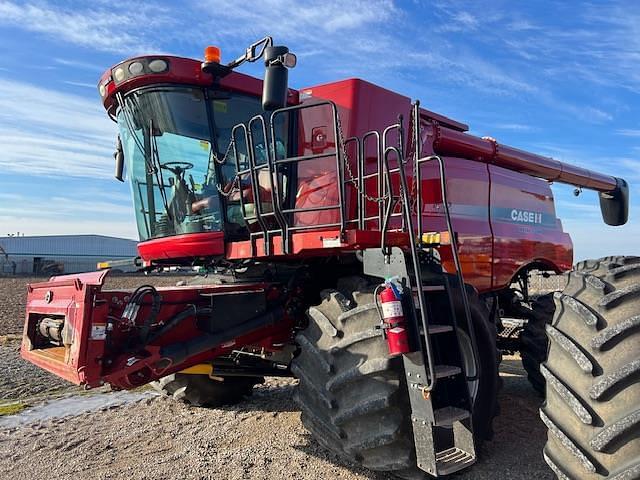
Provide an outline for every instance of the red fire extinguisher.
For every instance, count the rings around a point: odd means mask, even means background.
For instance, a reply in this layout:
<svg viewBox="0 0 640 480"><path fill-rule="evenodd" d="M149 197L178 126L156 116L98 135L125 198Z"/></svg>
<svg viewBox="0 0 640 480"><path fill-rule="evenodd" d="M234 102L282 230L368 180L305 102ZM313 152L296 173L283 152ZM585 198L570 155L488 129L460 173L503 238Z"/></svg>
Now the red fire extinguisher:
<svg viewBox="0 0 640 480"><path fill-rule="evenodd" d="M409 343L408 333L406 329L406 320L403 312L402 301L402 295L398 287L393 284L393 278L385 282L384 287L380 293L379 298L390 357L407 353L411 351Z"/></svg>

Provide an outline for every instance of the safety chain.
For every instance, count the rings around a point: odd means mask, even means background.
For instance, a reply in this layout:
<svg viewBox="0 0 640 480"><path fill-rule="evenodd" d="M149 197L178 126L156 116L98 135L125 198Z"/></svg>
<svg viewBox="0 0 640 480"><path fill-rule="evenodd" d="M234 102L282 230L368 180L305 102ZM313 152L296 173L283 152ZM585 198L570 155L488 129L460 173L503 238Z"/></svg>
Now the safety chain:
<svg viewBox="0 0 640 480"><path fill-rule="evenodd" d="M226 160L232 147L235 143L235 138L231 138L228 146L223 156L222 160L220 160L216 153L212 150L212 155L215 162L219 164L223 164L226 163Z"/></svg>
<svg viewBox="0 0 640 480"><path fill-rule="evenodd" d="M346 170L349 178L348 180L352 183L357 192L368 201L376 203L383 203L388 199L390 194L388 193L382 196L376 197L368 195L360 186L357 178L355 178L351 169L349 158L347 151L343 133L340 115L337 112L337 123L339 140ZM381 172L377 173L381 175Z"/></svg>
<svg viewBox="0 0 640 480"><path fill-rule="evenodd" d="M236 174L232 181L231 186L228 190L229 191L225 191L224 187L221 187L220 184L217 184L216 187L218 191L223 197L227 198L231 196L235 191L239 191L239 176Z"/></svg>
<svg viewBox="0 0 640 480"><path fill-rule="evenodd" d="M231 196L234 192L239 190L239 186L240 180L239 176L236 172L231 184L231 187L227 190L218 183L216 187L218 191L223 197L227 198ZM215 163L222 165L226 163L228 157L232 147L235 143L235 138L232 137L226 150L221 160L216 153L212 149L211 154L213 158Z"/></svg>

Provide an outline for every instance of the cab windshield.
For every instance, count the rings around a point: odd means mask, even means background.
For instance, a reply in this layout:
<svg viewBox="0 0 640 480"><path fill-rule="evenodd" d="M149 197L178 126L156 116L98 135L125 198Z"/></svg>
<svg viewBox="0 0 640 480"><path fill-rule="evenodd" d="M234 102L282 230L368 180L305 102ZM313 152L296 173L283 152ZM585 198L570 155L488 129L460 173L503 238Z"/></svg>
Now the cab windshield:
<svg viewBox="0 0 640 480"><path fill-rule="evenodd" d="M232 128L238 123L245 122L262 111L259 99L235 93L217 92L191 87L156 87L132 91L126 95L117 114L117 119L132 191L138 229L141 240L191 233L222 231L226 221L239 229L243 228L242 219L232 218L220 194L235 176L235 163L229 147Z"/></svg>

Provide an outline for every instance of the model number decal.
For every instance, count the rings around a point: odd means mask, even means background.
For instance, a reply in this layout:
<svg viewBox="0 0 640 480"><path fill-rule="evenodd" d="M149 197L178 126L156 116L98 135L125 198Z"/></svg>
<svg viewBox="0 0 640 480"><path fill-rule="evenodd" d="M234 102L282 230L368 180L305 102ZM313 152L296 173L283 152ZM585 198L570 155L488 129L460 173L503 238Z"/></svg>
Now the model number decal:
<svg viewBox="0 0 640 480"><path fill-rule="evenodd" d="M542 224L543 220L543 216L541 212L536 212L523 210L513 209L510 214L511 220L516 222L523 223Z"/></svg>

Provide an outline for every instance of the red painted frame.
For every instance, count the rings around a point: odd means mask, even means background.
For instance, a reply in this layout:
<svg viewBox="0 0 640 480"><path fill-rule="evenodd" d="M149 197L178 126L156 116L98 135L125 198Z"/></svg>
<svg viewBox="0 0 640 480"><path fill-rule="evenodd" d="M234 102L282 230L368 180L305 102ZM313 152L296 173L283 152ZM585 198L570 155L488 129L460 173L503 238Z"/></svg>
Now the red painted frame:
<svg viewBox="0 0 640 480"><path fill-rule="evenodd" d="M108 270L83 274L52 277L49 281L28 285L27 310L21 352L23 358L73 383L86 385L88 389L108 382L115 388L129 389L191 366L229 353L233 350L246 346L273 351L281 350L282 345L292 342L293 319L285 315L279 322L245 332L232 341L221 344L205 353L191 357L181 364L166 366L160 353L161 347L194 338L201 333L193 318L185 319L179 327L169 331L145 348L116 354L110 350L104 335L109 318L120 318L131 292L102 289ZM162 300L162 307L157 318L158 323L166 321L190 305L208 306L209 295L224 295L246 292L263 293L268 300L283 293L277 284L255 283L251 284L210 285L157 288ZM73 331L73 339L70 345L41 348L33 343L37 320L44 316L64 317L68 328ZM110 331L112 348L121 345L126 338L126 332ZM145 318L151 306L144 303L137 318Z"/></svg>

